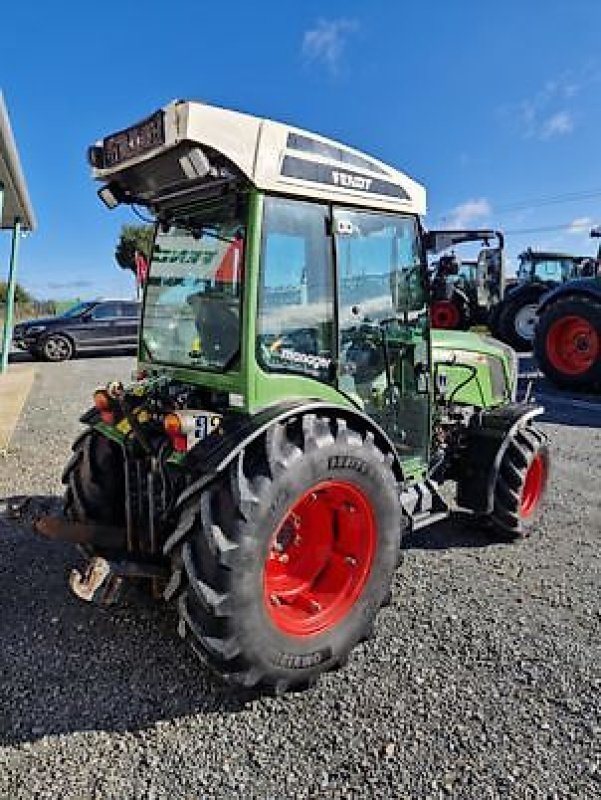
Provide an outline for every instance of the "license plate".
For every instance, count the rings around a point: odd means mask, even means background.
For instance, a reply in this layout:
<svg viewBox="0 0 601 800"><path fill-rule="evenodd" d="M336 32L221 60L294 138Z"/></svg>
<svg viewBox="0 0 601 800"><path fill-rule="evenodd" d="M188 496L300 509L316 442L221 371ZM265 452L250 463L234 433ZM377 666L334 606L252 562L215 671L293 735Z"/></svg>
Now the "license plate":
<svg viewBox="0 0 601 800"><path fill-rule="evenodd" d="M143 154L165 142L164 120L163 110L157 112L147 119L125 130L114 134L104 139L103 146L103 164L105 168L114 167L123 162Z"/></svg>
<svg viewBox="0 0 601 800"><path fill-rule="evenodd" d="M193 434L194 440L198 441L202 440L219 428L222 420L222 416L211 412L202 412L200 413L194 413L194 430Z"/></svg>

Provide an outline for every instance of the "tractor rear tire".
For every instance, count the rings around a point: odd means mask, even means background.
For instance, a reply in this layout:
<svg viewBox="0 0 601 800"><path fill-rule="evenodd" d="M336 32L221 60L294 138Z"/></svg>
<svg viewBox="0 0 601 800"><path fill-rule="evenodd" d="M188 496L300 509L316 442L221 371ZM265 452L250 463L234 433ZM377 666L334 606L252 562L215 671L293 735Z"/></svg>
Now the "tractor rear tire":
<svg viewBox="0 0 601 800"><path fill-rule="evenodd" d="M75 442L72 448L74 454L63 472L62 481L66 486L64 501L64 513L68 520L86 523L120 526L125 524L124 469L120 446L91 429L84 432Z"/></svg>
<svg viewBox="0 0 601 800"><path fill-rule="evenodd" d="M343 420L310 414L271 428L262 440L245 450L211 486L195 493L192 485L181 498L179 524L165 546L173 565L172 578L165 592L166 599L177 602L180 617L179 634L187 638L202 661L225 681L248 687L261 686L278 692L309 686L324 672L344 664L351 650L370 635L377 612L388 596L400 546L402 517L398 489L390 459L376 445L373 435L354 429Z"/></svg>
<svg viewBox="0 0 601 800"><path fill-rule="evenodd" d="M546 376L556 385L567 388L587 390L601 387L601 302L591 297L576 295L568 295L553 302L542 314L535 334L535 356L540 367Z"/></svg>
<svg viewBox="0 0 601 800"><path fill-rule="evenodd" d="M490 521L496 532L503 538L513 539L528 536L529 527L539 509L541 500L545 491L549 469L549 455L545 436L534 426L530 425L518 431L508 446L502 460L494 491L494 508Z"/></svg>

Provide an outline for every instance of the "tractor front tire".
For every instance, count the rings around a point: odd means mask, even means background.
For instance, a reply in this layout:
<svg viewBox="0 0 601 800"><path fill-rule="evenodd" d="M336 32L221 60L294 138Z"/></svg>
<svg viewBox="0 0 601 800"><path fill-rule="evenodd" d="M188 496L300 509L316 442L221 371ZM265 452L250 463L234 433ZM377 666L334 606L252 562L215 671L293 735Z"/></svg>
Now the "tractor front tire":
<svg viewBox="0 0 601 800"><path fill-rule="evenodd" d="M179 630L203 661L224 680L247 687L260 686L279 692L312 684L321 673L344 664L352 648L370 635L375 617L388 596L400 546L402 522L398 488L389 457L376 445L373 435L353 428L343 420L310 414L271 428L260 442L253 442L209 488L195 492L192 486L182 497L179 524L165 547L172 559L173 573L164 597L177 602L180 617Z"/></svg>
<svg viewBox="0 0 601 800"><path fill-rule="evenodd" d="M435 301L431 304L431 319L432 327L437 329L458 330L463 330L469 327L468 315L464 306L453 299L444 299Z"/></svg>
<svg viewBox="0 0 601 800"><path fill-rule="evenodd" d="M494 490L494 509L490 519L495 532L503 538L514 539L528 536L530 526L538 511L546 486L549 468L549 455L545 436L534 426L530 425L519 430L509 444L502 459Z"/></svg>
<svg viewBox="0 0 601 800"><path fill-rule="evenodd" d="M532 350L536 320L536 311L544 290L523 292L517 291L511 294L503 300L497 313L495 324L498 338L509 344L518 352L526 352Z"/></svg>

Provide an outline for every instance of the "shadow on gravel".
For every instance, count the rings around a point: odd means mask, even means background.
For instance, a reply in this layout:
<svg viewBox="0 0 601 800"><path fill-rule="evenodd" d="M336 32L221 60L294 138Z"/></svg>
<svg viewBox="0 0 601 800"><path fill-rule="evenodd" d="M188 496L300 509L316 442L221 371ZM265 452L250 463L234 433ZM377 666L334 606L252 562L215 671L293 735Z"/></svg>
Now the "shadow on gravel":
<svg viewBox="0 0 601 800"><path fill-rule="evenodd" d="M193 714L238 711L258 696L254 691L238 692L217 683L177 635L177 618L174 609L132 588L125 594L122 602L107 609L85 604L71 595L66 581L71 568L83 565L74 546L47 542L30 531L31 519L42 511L52 513L61 505L57 497L38 497L23 505L22 498L0 498L0 746L35 741L43 736L95 730L126 732Z"/></svg>
<svg viewBox="0 0 601 800"><path fill-rule="evenodd" d="M510 540L501 538L493 532L483 527L478 526L470 520L466 520L457 515L431 526L416 531L405 536L403 540L403 549L439 550L469 548L484 548L492 545L511 544Z"/></svg>
<svg viewBox="0 0 601 800"><path fill-rule="evenodd" d="M545 413L538 420L559 425L565 425L575 427L601 428L601 395L577 393L558 389L545 380L539 380L535 394L538 402L545 407Z"/></svg>
<svg viewBox="0 0 601 800"><path fill-rule="evenodd" d="M533 380L532 395L536 402L545 407L545 414L538 418L540 422L577 427L601 428L601 393L596 394L579 392L559 388L545 378L543 374L539 371L531 354L520 354L520 373L518 387L518 400L523 398L529 379Z"/></svg>

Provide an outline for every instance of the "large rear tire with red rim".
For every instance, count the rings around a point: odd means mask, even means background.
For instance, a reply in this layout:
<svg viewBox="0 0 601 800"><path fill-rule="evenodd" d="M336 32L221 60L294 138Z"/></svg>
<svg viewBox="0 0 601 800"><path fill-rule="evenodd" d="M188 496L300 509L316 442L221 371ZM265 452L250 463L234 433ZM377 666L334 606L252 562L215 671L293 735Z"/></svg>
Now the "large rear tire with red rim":
<svg viewBox="0 0 601 800"><path fill-rule="evenodd" d="M208 490L190 493L182 506L178 526L171 539L172 577L165 597L177 602L180 617L179 630L206 664L223 679L243 685L271 687L279 692L311 684L321 673L343 664L355 645L369 636L378 611L386 600L399 553L402 521L398 487L389 458L377 445L372 434L352 427L344 420L308 415L274 426L261 441L250 446Z"/></svg>
<svg viewBox="0 0 601 800"><path fill-rule="evenodd" d="M534 347L536 358L544 374L554 383L562 387L580 389L591 389L601 387L601 301L591 296L569 295L553 302L542 314L536 329Z"/></svg>
<svg viewBox="0 0 601 800"><path fill-rule="evenodd" d="M503 538L517 538L529 535L530 527L538 512L546 488L549 470L549 457L546 436L532 424L517 431L510 441L503 456L494 489L494 508L491 518L492 525Z"/></svg>

